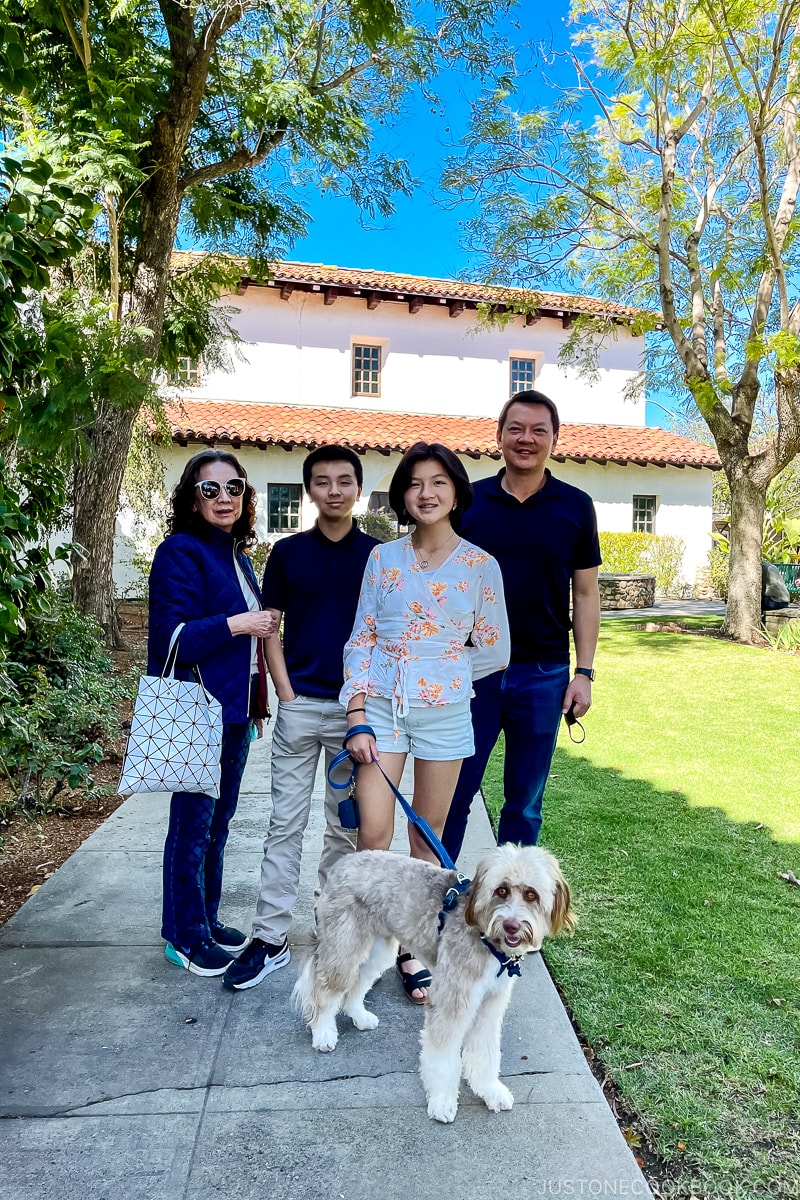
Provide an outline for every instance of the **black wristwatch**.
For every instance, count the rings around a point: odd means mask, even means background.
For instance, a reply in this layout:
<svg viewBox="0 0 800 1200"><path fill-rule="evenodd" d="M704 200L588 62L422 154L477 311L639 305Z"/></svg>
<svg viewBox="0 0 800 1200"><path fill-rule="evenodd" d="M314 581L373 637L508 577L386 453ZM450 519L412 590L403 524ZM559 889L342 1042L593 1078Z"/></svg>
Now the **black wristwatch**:
<svg viewBox="0 0 800 1200"><path fill-rule="evenodd" d="M576 667L573 674L583 676L587 678L591 681L594 681L595 677L595 672L593 668L580 667Z"/></svg>

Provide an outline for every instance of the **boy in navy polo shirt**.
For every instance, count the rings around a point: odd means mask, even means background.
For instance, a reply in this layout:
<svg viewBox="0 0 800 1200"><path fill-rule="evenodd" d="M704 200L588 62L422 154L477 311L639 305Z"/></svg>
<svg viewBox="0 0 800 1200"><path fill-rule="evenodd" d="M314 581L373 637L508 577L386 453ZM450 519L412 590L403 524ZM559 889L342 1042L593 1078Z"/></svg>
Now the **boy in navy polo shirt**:
<svg viewBox="0 0 800 1200"><path fill-rule="evenodd" d="M552 476L546 465L558 440L559 416L553 401L532 389L512 395L498 417L497 441L506 465L498 475L475 483L473 502L462 520L462 535L496 557L501 567L511 636L511 658L506 671L475 682L472 710L476 754L464 761L443 834L443 843L455 861L461 850L472 800L479 788L490 755L502 729L505 735L504 802L499 822L498 841L535 845L539 837L543 794L555 748L561 716L572 708L578 718L591 706L592 665L600 626L598 569L601 559L594 504L586 493ZM574 641L576 666L570 679L570 630Z"/></svg>
<svg viewBox="0 0 800 1200"><path fill-rule="evenodd" d="M266 656L279 701L272 746L272 811L262 859L261 884L251 942L225 974L225 985L238 990L252 987L291 959L286 936L298 891L303 834L308 822L319 753L324 750L326 768L341 746L348 724L338 696L343 683L343 648L352 631L365 566L376 540L360 531L351 515L361 493L363 474L361 461L352 450L339 446L322 446L307 456L303 465L304 487L319 513L313 529L278 541L269 554L262 587L264 609L283 619L283 645L277 637ZM319 868L320 889L334 861L355 848L355 831L343 830L338 821L338 795L327 785L325 802L326 830Z"/></svg>

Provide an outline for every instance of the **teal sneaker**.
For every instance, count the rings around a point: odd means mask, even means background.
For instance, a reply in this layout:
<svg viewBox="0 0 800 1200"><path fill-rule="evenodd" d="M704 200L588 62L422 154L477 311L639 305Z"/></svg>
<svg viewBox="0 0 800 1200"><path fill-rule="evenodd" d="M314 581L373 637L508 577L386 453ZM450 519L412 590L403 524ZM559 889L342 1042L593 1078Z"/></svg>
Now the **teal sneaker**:
<svg viewBox="0 0 800 1200"><path fill-rule="evenodd" d="M223 975L234 960L229 953L225 951L212 940L208 940L200 943L190 951L184 951L167 942L165 949L165 955L168 961L189 971L200 976L209 977Z"/></svg>

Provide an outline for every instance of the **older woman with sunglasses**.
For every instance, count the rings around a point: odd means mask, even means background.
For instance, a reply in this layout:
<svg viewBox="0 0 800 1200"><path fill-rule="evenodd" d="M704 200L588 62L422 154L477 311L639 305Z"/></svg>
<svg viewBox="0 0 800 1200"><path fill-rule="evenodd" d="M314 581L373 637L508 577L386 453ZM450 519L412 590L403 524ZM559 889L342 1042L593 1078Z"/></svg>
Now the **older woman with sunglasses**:
<svg viewBox="0 0 800 1200"><path fill-rule="evenodd" d="M168 960L200 976L221 976L248 939L242 932L222 924L218 917L225 847L229 824L236 808L254 722L261 737L262 719L266 714L266 675L261 640L275 633L275 618L261 610L261 595L245 547L254 541L255 493L238 459L232 453L210 449L196 454L187 464L171 498L167 537L157 548L150 576L148 674L159 674L163 670L173 633L182 624L178 645L176 676L190 680L197 667L207 690L221 703L223 716L220 796L180 792L172 795L168 833L164 850L162 931Z"/></svg>

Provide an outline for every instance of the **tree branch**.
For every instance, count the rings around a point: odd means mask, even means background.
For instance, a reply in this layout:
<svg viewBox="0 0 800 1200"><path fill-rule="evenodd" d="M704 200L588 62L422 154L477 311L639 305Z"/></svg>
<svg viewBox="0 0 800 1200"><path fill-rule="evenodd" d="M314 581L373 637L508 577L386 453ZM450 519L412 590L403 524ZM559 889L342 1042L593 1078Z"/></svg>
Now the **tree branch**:
<svg viewBox="0 0 800 1200"><path fill-rule="evenodd" d="M582 64L574 54L570 58L573 66L577 73L584 81L593 98L602 112L607 126L611 135L618 144L632 148L637 146L647 153L656 156L658 152L657 147L651 145L640 137L629 139L622 138L615 128L613 120L606 104L604 96L589 77Z"/></svg>
<svg viewBox="0 0 800 1200"><path fill-rule="evenodd" d="M348 68L339 75L324 83L318 84L311 90L317 93L325 93L337 89L380 61L380 55L372 54L365 60Z"/></svg>
<svg viewBox="0 0 800 1200"><path fill-rule="evenodd" d="M65 0L58 0L60 10L69 36L81 65L86 69L86 65L83 54L83 48L70 14L66 6Z"/></svg>
<svg viewBox="0 0 800 1200"><path fill-rule="evenodd" d="M277 147L285 136L289 123L288 118L282 116L267 136L266 131L261 133L254 151L245 146L237 149L225 159L214 162L188 172L178 179L178 190L182 194L195 187L244 169L252 169L264 161L271 151Z"/></svg>
<svg viewBox="0 0 800 1200"><path fill-rule="evenodd" d="M316 53L314 66L310 78L310 84L312 88L316 86L318 80L323 58L327 18L327 3L323 3L320 11L317 38Z"/></svg>

